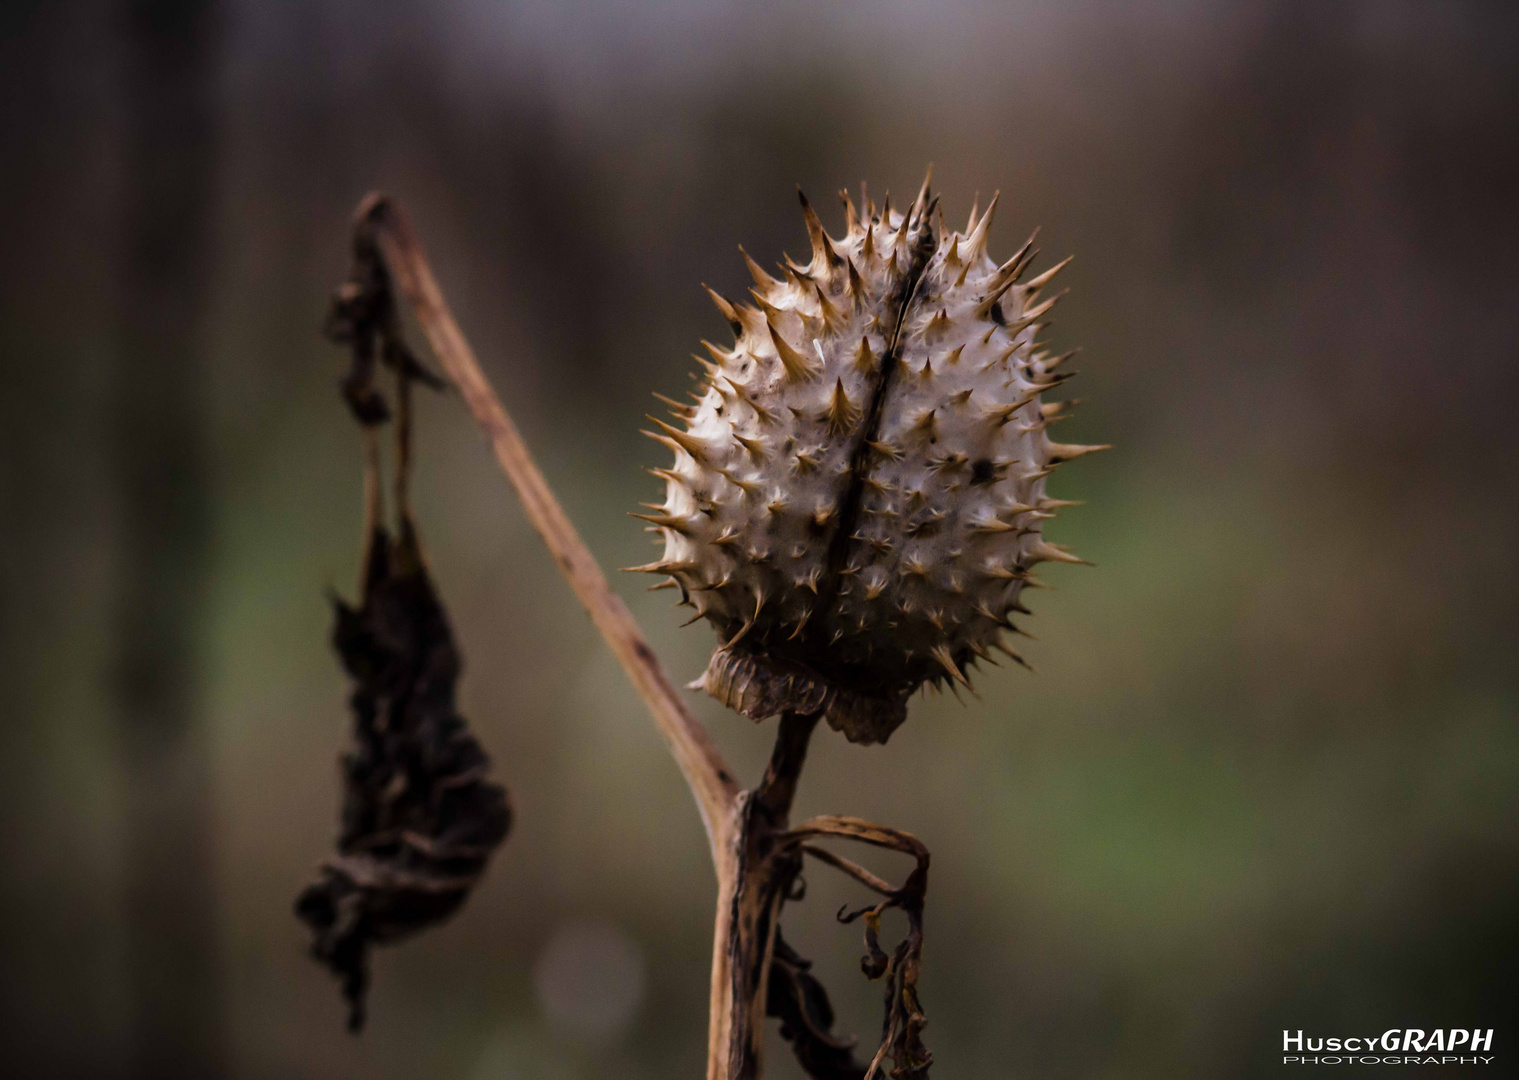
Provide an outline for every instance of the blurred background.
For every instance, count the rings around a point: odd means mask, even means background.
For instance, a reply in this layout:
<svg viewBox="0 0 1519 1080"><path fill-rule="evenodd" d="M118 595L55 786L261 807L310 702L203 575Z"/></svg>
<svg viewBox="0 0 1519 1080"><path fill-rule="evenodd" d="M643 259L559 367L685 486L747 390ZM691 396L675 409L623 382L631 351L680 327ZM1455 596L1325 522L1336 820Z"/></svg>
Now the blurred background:
<svg viewBox="0 0 1519 1080"><path fill-rule="evenodd" d="M1282 1028L1340 1037L1406 1027L1497 1027L1493 1076L1515 1073L1519 887L1519 499L1519 6L1495 3L860 3L129 0L67 4L9 0L0 10L0 683L0 1071L10 1076L631 1080L701 1075L713 883L695 809L646 714L541 548L456 397L426 400L418 430L420 524L467 659L462 702L519 811L515 830L460 917L377 958L369 1031L349 1037L335 983L311 961L290 903L334 840L347 687L328 648L328 590L354 587L360 514L358 441L334 387L344 358L317 335L328 292L346 275L348 214L366 189L385 188L410 206L461 321L575 522L608 568L647 561L648 539L624 513L657 493L665 452L637 436L653 390L682 397L696 341L724 331L697 283L740 295L748 283L736 244L767 263L806 247L793 187L799 181L837 232L841 186L912 195L929 161L952 223L1000 188L993 254L1004 259L1037 224L1045 265L1074 252L1054 344L1082 347L1081 409L1061 435L1119 447L1061 470L1053 494L1087 501L1048 530L1100 566L1050 568L1026 652L1039 674L999 668L966 706L930 696L884 749L818 737L797 809L864 815L917 833L935 852L922 984L938 1076L1052 1078L1278 1076ZM858 893L818 871L782 925L831 987L844 1031L877 1032L880 990L859 976L860 932L830 918ZM700 673L714 639L630 576L616 584L680 682ZM773 734L699 700L694 704L745 777L757 778ZM772 1037L770 1075L801 1075Z"/></svg>

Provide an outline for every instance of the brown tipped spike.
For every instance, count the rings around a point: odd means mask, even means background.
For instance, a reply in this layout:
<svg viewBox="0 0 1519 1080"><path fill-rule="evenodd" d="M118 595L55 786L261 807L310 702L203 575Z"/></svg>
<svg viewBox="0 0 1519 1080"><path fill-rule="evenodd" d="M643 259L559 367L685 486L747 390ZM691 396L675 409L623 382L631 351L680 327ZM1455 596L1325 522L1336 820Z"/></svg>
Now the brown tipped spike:
<svg viewBox="0 0 1519 1080"><path fill-rule="evenodd" d="M974 227L977 221L979 212L979 190L974 195L970 212L964 232L967 236L974 231Z"/></svg>
<svg viewBox="0 0 1519 1080"><path fill-rule="evenodd" d="M1032 238L1020 251L995 271L987 283L988 292L984 300L976 308L977 318L986 318L993 307L1013 285L1036 253L1032 246ZM1008 325L1008 332L1015 333L1025 328L1053 305L1054 299L1030 313L1026 313L1017 323Z"/></svg>
<svg viewBox="0 0 1519 1080"><path fill-rule="evenodd" d="M724 349L705 339L701 339L701 343L707 350L717 364L722 366L726 366L733 363L737 357L737 353Z"/></svg>
<svg viewBox="0 0 1519 1080"><path fill-rule="evenodd" d="M952 679L970 688L969 682L954 661L947 647L941 644L931 649L931 655L942 666Z"/></svg>
<svg viewBox="0 0 1519 1080"><path fill-rule="evenodd" d="M763 463L768 457L763 443L759 440L745 436L735 431L733 437L757 463Z"/></svg>
<svg viewBox="0 0 1519 1080"><path fill-rule="evenodd" d="M1069 256L1029 281L1026 288L1030 294L1036 293L1046 285L1073 260L1074 256Z"/></svg>
<svg viewBox="0 0 1519 1080"><path fill-rule="evenodd" d="M1039 541L1031 546L1028 550L1028 556L1037 561L1053 561L1084 565L1095 565L1079 557L1059 546L1045 541Z"/></svg>
<svg viewBox="0 0 1519 1080"><path fill-rule="evenodd" d="M641 429L640 433L650 438L671 450L678 453L684 449L673 439L665 435L647 430Z"/></svg>
<svg viewBox="0 0 1519 1080"><path fill-rule="evenodd" d="M1080 348L1070 350L1058 356L1041 361L1041 366L1045 372L1049 372L1060 366L1080 352ZM1071 403L1062 402L1057 404L1064 406Z"/></svg>
<svg viewBox="0 0 1519 1080"><path fill-rule="evenodd" d="M813 294L818 304L821 317L825 328L835 327L843 318L843 313L836 303L830 300L820 284L815 279L811 282L813 289Z"/></svg>
<svg viewBox="0 0 1519 1080"><path fill-rule="evenodd" d="M670 407L673 413L681 419L689 420L697 411L694 406L676 401L658 392L651 394L658 400Z"/></svg>
<svg viewBox="0 0 1519 1080"><path fill-rule="evenodd" d="M740 244L739 249L745 261L748 270L757 287L767 293L780 286L782 282L770 276L749 254Z"/></svg>
<svg viewBox="0 0 1519 1080"><path fill-rule="evenodd" d="M847 282L846 287L851 298L857 307L866 299L866 287L852 259L846 259L847 271Z"/></svg>
<svg viewBox="0 0 1519 1080"><path fill-rule="evenodd" d="M980 221L976 224L968 238L967 245L969 249L966 261L974 261L980 258L985 252L989 232L1000 197L1000 192L995 192L985 212Z"/></svg>
<svg viewBox="0 0 1519 1080"><path fill-rule="evenodd" d="M783 310L771 303L755 289L751 289L751 294L754 298L759 310L767 321L777 319L784 314Z"/></svg>
<svg viewBox="0 0 1519 1080"><path fill-rule="evenodd" d="M737 310L732 303L703 282L702 287L709 295L723 316L733 328L735 335L741 335L743 322Z"/></svg>
<svg viewBox="0 0 1519 1080"><path fill-rule="evenodd" d="M925 187L911 206L907 215L915 230L922 230L937 213L940 201L939 196L935 195L930 199L927 198L927 188Z"/></svg>
<svg viewBox="0 0 1519 1080"><path fill-rule="evenodd" d="M810 379L815 373L815 367L812 361L802 353L793 348L784 338L772 322L767 322L770 336L775 349L789 380L795 382Z"/></svg>
<svg viewBox="0 0 1519 1080"><path fill-rule="evenodd" d="M1007 646L1004 642L999 639L993 642L993 647L1007 655L1015 662L1022 666L1031 672L1035 670L1022 656Z"/></svg>
<svg viewBox="0 0 1519 1080"><path fill-rule="evenodd" d="M1009 280L1016 281L1027 268L1040 251L1034 246L1039 230L1036 228L1025 243L1013 256L1000 266L997 272L999 278L1004 277Z"/></svg>
<svg viewBox="0 0 1519 1080"><path fill-rule="evenodd" d="M773 426L776 422L776 414L742 386L734 385L735 393L755 414L757 420L767 426Z"/></svg>
<svg viewBox="0 0 1519 1080"><path fill-rule="evenodd" d="M1113 448L1108 444L1083 445L1079 444L1064 444L1051 442L1048 446L1049 459L1052 464L1064 462L1090 454Z"/></svg>
<svg viewBox="0 0 1519 1080"><path fill-rule="evenodd" d="M922 230L926 221L930 218L943 218L940 214L940 196L934 195L918 219L918 227Z"/></svg>
<svg viewBox="0 0 1519 1080"><path fill-rule="evenodd" d="M1007 280L992 290L975 309L975 316L979 319L984 319L992 316L993 309L1015 282L1011 280ZM1026 321L1021 321L1008 325L1009 333L1016 333L1028 325Z"/></svg>
<svg viewBox="0 0 1519 1080"><path fill-rule="evenodd" d="M853 352L853 368L861 374L869 375L874 373L877 367L877 360L870 347L866 337L862 336L859 344Z"/></svg>
<svg viewBox="0 0 1519 1080"><path fill-rule="evenodd" d="M894 238L893 243L894 248L906 249L910 222L911 218L910 214L905 214L902 219L901 224Z"/></svg>
<svg viewBox="0 0 1519 1080"><path fill-rule="evenodd" d="M642 572L668 574L674 572L682 572L691 570L695 568L695 563L676 561L659 560L646 564L621 568L621 572Z"/></svg>
<svg viewBox="0 0 1519 1080"><path fill-rule="evenodd" d="M813 268L820 271L840 263L840 257L835 250L833 244L816 213L802 190L798 185L798 195L802 208L813 252Z"/></svg>
<svg viewBox="0 0 1519 1080"><path fill-rule="evenodd" d="M1036 389L1016 401L996 406L988 410L986 414L987 418L1000 426L1009 423L1018 411L1033 401L1038 397L1039 391Z"/></svg>
<svg viewBox="0 0 1519 1080"><path fill-rule="evenodd" d="M995 271L989 287L997 287L1006 282L1016 282L1032 260L1037 256L1038 252L1034 245L1040 230L1036 227L1021 248Z"/></svg>
<svg viewBox="0 0 1519 1080"><path fill-rule="evenodd" d="M687 432L672 426L650 414L646 418L656 424L667 439L671 441L697 461L704 463L707 459L707 448L699 439ZM648 433L658 441L659 436Z"/></svg>
<svg viewBox="0 0 1519 1080"><path fill-rule="evenodd" d="M642 520L658 527L669 529L683 535L690 535L691 519L669 514L643 514L630 512L628 516Z"/></svg>
<svg viewBox="0 0 1519 1080"><path fill-rule="evenodd" d="M840 189L839 195L841 202L845 209L846 217L846 234L853 234L859 227L860 223L856 209L847 189Z"/></svg>
<svg viewBox="0 0 1519 1080"><path fill-rule="evenodd" d="M1026 325L1030 325L1049 311L1066 294L1062 292L1025 311L1019 321Z"/></svg>
<svg viewBox="0 0 1519 1080"><path fill-rule="evenodd" d="M927 205L933 170L933 166L931 162L927 168L925 177L908 216L918 216L920 224Z"/></svg>
<svg viewBox="0 0 1519 1080"><path fill-rule="evenodd" d="M824 417L831 433L838 435L848 431L854 424L858 416L858 411L847 395L841 377L838 377L824 411Z"/></svg>

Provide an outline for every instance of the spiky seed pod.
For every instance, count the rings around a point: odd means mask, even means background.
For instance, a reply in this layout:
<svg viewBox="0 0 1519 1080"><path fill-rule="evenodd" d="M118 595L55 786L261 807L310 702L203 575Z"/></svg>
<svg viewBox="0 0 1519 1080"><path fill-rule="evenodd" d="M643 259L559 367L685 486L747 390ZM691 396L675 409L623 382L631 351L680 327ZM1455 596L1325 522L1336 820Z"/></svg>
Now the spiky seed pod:
<svg viewBox="0 0 1519 1080"><path fill-rule="evenodd" d="M680 427L657 420L651 436L675 451L664 503L645 517L664 539L664 557L642 569L673 578L686 602L715 626L723 641L697 685L754 720L788 709L823 713L830 725L861 744L884 741L905 717L906 699L926 682L967 682L966 668L1002 644L1030 567L1043 560L1079 561L1040 536L1055 501L1045 498L1045 477L1057 463L1099 448L1052 443L1040 395L1066 379L1033 342L1053 299L1039 298L1056 269L1018 284L1033 255L1032 240L1000 266L988 256L987 240L997 200L962 233L946 230L926 184L905 213L865 201L859 213L845 194L847 233L833 240L803 195L801 199L813 255L805 266L789 262L776 280L744 254L755 281L752 306L711 294L736 339L729 349L704 342L711 358L698 404L677 410Z"/></svg>

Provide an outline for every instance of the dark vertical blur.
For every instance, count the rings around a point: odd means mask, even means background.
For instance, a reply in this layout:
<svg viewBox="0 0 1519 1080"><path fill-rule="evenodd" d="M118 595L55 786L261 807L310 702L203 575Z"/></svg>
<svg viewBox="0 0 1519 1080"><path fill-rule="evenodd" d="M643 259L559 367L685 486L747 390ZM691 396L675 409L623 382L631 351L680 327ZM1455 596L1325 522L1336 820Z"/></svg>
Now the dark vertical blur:
<svg viewBox="0 0 1519 1080"><path fill-rule="evenodd" d="M221 21L215 0L122 0L123 173L118 358L112 395L111 454L120 508L114 710L123 750L124 791L123 818L126 987L130 1002L130 1075L145 1080L189 1080L221 1073L221 1026L211 836L210 766L201 674L211 527L206 408L206 304L212 276Z"/></svg>

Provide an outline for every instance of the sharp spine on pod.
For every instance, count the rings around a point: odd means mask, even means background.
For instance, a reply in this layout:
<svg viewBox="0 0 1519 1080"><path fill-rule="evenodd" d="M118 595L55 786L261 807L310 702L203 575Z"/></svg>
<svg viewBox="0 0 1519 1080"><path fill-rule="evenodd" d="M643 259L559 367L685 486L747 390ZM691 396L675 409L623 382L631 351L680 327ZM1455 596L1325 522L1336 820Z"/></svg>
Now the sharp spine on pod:
<svg viewBox="0 0 1519 1080"><path fill-rule="evenodd" d="M664 538L664 558L639 569L662 575L717 630L721 643L699 685L756 720L786 709L816 712L855 742L883 742L905 716L907 699L924 684L970 687L970 669L997 649L1026 665L1002 640L1037 563L1085 561L1042 537L1043 522L1071 502L1046 496L1045 479L1056 465L1107 447L1049 441L1042 429L1074 404L1040 399L1072 374L1058 369L1072 354L1050 355L1032 341L1059 296L1039 297L1069 259L1018 285L1036 256L1035 234L1000 265L989 256L990 232L1001 196L973 209L964 231L949 230L927 178L905 211L840 192L845 232L833 238L801 189L797 190L811 255L805 265L786 259L777 279L740 247L753 286L751 307L706 289L736 338L732 348L702 342L710 356L694 406L661 397L681 426L656 420L651 436L677 453L672 467L655 471L666 483L666 500L641 517Z"/></svg>

